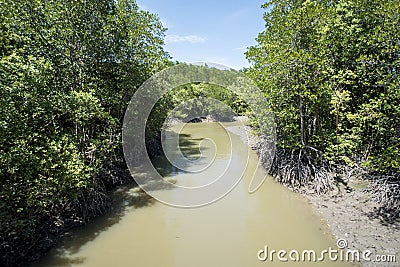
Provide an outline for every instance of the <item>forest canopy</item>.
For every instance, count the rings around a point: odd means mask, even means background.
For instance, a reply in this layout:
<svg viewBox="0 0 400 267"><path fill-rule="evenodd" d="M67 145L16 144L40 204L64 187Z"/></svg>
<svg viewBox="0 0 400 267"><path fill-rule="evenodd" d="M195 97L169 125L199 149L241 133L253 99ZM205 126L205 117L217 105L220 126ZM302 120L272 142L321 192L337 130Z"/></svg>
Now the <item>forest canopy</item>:
<svg viewBox="0 0 400 267"><path fill-rule="evenodd" d="M400 10L400 1L360 0L314 0L270 0L265 5L265 29L257 38L257 44L249 49L245 54L253 65L245 71L265 93L274 114L277 126L277 152L274 165L271 172L279 181L294 189L309 185L317 193L327 192L339 181L346 184L350 176L361 173L375 184L373 188L385 209L391 211L398 216L400 211L399 183L400 163Z"/></svg>
<svg viewBox="0 0 400 267"><path fill-rule="evenodd" d="M101 214L110 207L109 190L132 180L123 157L121 135L125 111L136 90L152 75L174 64L163 47L166 29L156 15L140 9L134 0L48 0L20 0L16 1L1 1L0 14L0 266L14 266L36 258L51 246L56 237L72 227L80 225ZM271 0L264 4L265 30L258 35L256 44L245 53L252 66L243 71L263 92L275 119L277 136L277 151L270 172L278 181L295 190L307 187L317 194L329 192L338 183L347 184L350 177L359 175L371 182L369 188L382 205L382 210L398 217L400 210L400 0ZM184 84L166 94L156 105L147 123L146 140L150 153L157 154L161 127L170 110L189 99L203 97L214 98L231 107L236 114L252 116L249 106L237 95L225 88L209 83ZM229 120L233 118L218 113L218 105L198 106L199 113L219 114L217 120ZM219 79L230 77L228 69ZM183 120L188 116L185 112L178 114Z"/></svg>
<svg viewBox="0 0 400 267"><path fill-rule="evenodd" d="M41 1L18 0L2 2L0 9L0 77L1 81L0 90L0 201L1 265L14 265L32 255L32 250L51 242L53 236L74 225L78 225L103 212L109 205L106 189L123 182L124 177L119 170L125 168L121 148L121 134L122 120L127 104L138 86L154 73L170 64L169 56L163 49L165 29L156 15L139 9L135 1L127 0L115 1L111 0Z"/></svg>

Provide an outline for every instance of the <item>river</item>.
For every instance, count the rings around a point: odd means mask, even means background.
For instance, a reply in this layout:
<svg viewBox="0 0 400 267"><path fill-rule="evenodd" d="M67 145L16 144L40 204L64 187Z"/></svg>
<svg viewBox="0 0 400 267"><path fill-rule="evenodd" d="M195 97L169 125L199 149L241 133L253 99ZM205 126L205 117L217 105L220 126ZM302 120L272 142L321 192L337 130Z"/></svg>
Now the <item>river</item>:
<svg viewBox="0 0 400 267"><path fill-rule="evenodd" d="M343 262L329 260L325 253L325 262L301 262L301 255L303 250L315 250L319 258L321 250L336 249L336 243L333 239L326 224L313 210L303 197L291 192L268 177L259 190L252 194L248 190L253 174L261 180L267 175L259 165L256 153L251 151L244 176L232 191L220 200L202 207L189 209L172 207L154 200L136 188L120 187L115 193L115 206L113 210L83 227L71 231L41 260L33 266L74 266L115 267L119 266L168 267L257 266L279 266L283 265L304 266L349 266ZM200 155L204 158L211 157L206 151L217 151L211 171L219 171L231 157L228 157L230 144L235 148L233 157L236 162L247 161L244 153L248 148L237 135L232 135L231 140L227 139L225 130L217 123L194 123L185 125L180 134L187 148L182 150L188 157ZM200 185L212 182L211 176L202 177L178 171L159 157L154 163L169 180L181 185ZM258 256L265 257L265 252L259 252L268 246L268 255L271 250L283 250L287 252L281 262L275 253L273 260L269 258L265 261L258 260ZM289 258L288 253L296 249L300 254L298 263ZM162 188L163 193L173 199L175 189ZM225 123L224 127L235 127L235 123ZM214 142L204 142L204 137L210 138ZM292 258L296 259L296 253L291 253ZM282 262L286 258L289 262Z"/></svg>

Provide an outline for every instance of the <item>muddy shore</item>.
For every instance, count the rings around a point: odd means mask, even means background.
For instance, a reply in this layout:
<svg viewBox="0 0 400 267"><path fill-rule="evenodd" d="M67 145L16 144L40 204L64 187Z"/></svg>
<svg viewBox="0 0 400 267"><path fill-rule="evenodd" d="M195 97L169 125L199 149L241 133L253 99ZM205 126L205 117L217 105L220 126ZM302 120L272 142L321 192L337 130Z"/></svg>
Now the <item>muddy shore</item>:
<svg viewBox="0 0 400 267"><path fill-rule="evenodd" d="M314 210L328 226L335 240L341 239L346 240L347 250L357 250L360 254L360 261L355 262L356 266L370 267L379 266L400 266L400 222L397 221L388 223L381 217L376 215L376 209L380 206L373 199L371 195L364 190L368 183L364 181L350 179L348 186L350 190L346 190L343 188L336 188L331 192L325 195L314 195L306 192L301 193L312 206ZM257 144L260 140L253 132L249 126L240 126L245 128L248 137L244 136L239 126L227 127L229 131L240 136L243 142L256 150ZM366 254L371 261L362 259L362 253L368 250L371 254ZM246 121L246 117L239 117L235 119L244 122ZM382 259L386 258L386 262L378 262L379 258Z"/></svg>
<svg viewBox="0 0 400 267"><path fill-rule="evenodd" d="M367 250L371 251L370 261L361 260L361 264L366 267L379 266L400 266L400 256L399 252L400 244L400 226L399 222L386 223L384 218L375 215L375 211L379 206L373 199L371 195L363 190L366 186L364 181L352 181L348 184L353 191L332 192L326 195L318 196L307 194L303 194L308 200L317 212L322 216L329 227L336 240L343 239L347 241L349 250L356 250L361 253ZM394 255L397 262L377 262L378 258L391 257Z"/></svg>

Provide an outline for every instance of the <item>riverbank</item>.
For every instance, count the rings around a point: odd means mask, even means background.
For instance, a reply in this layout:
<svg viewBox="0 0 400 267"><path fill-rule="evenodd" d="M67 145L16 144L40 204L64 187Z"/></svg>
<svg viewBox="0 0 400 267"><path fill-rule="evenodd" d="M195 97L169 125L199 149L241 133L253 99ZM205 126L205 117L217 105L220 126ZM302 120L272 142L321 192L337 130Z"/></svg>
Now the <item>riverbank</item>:
<svg viewBox="0 0 400 267"><path fill-rule="evenodd" d="M339 187L325 195L316 195L306 191L301 193L307 200L316 212L330 229L333 236L336 240L342 239L346 240L348 250L357 250L361 252L368 250L372 252L370 258L373 260L378 256L388 256L395 255L397 261L392 263L386 262L379 263L375 261L360 261L363 267L383 266L399 266L400 258L399 250L400 246L400 224L398 221L387 223L383 217L375 215L379 205L373 200L373 196L365 191L368 182L355 179L350 179L347 190ZM240 136L243 142L256 150L260 141L249 126L244 126L247 133L248 137L244 136L238 125L234 127L228 127L229 131ZM243 122L247 121L247 117L237 117L236 120Z"/></svg>
<svg viewBox="0 0 400 267"><path fill-rule="evenodd" d="M366 267L381 266L399 266L400 254L399 255L400 241L400 226L399 222L395 222L387 223L383 217L374 215L379 206L373 199L372 195L364 191L365 186L365 182L357 180L348 182L352 191L331 192L326 195L319 196L307 194L303 194L308 200L313 207L324 219L336 239L343 239L347 241L348 249L362 252L368 250L372 252L370 257L373 261L377 256L388 256L395 255L397 261L390 263L386 262L382 263L362 261L362 266Z"/></svg>
<svg viewBox="0 0 400 267"><path fill-rule="evenodd" d="M180 147L171 143L172 154L180 151L193 158L201 152L202 160L186 166L197 168L201 162L213 162L208 167L197 173L182 171L172 168L170 162L182 167L187 158L172 156L169 161L162 158L154 159L154 166L163 172L164 176L178 186L194 187L209 184L222 172L227 180L234 177L241 178L227 194L210 205L189 209L176 208L154 199L138 188L122 188L117 192L121 197L122 210L118 211L119 205L111 205L118 213L94 221L82 228L71 231L68 237L33 267L50 267L62 265L78 265L84 267L107 267L116 263L120 266L153 266L180 267L227 266L232 267L278 265L305 267L311 266L306 262L289 262L281 264L279 259L271 255L267 261L263 262L258 253L267 246L271 249L300 250L309 247L318 251L335 245L328 230L305 201L271 179L267 179L255 194L249 194L249 185L253 180L260 181L266 177L266 172L259 167L257 155L234 134L229 137L223 126L238 126L240 123L209 123L192 123L173 127L167 134L166 139L173 132L180 134ZM181 198L180 188L164 187L159 189L152 186L166 202L173 203ZM138 177L151 178L150 172L146 169L137 168L133 171ZM349 263L333 262L329 266L352 267ZM243 175L237 177L238 172ZM214 140L210 142L203 139Z"/></svg>

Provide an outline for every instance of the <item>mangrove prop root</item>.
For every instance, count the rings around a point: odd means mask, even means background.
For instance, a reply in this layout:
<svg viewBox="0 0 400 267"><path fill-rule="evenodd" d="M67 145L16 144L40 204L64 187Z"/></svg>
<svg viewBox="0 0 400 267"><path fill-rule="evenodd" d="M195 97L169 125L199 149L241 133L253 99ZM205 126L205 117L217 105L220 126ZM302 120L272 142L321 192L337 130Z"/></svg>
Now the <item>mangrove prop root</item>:
<svg viewBox="0 0 400 267"><path fill-rule="evenodd" d="M276 149L274 159L270 165L271 166L266 166L266 158L271 155L265 155L265 151L269 151L270 143L264 140L258 144L258 153L263 164L267 171L280 183L285 185L294 191L298 191L306 189L316 194L323 194L333 189L334 183L334 176L330 166L323 158L322 153L313 148L309 148L296 150L291 150L279 148Z"/></svg>
<svg viewBox="0 0 400 267"><path fill-rule="evenodd" d="M382 206L376 211L380 214L382 214L390 220L393 219L400 218L400 174L398 173L384 175L374 174L369 175L370 183L367 189L373 196L375 201L376 201Z"/></svg>

